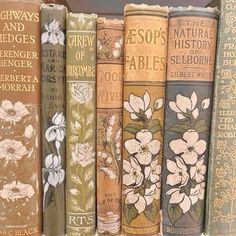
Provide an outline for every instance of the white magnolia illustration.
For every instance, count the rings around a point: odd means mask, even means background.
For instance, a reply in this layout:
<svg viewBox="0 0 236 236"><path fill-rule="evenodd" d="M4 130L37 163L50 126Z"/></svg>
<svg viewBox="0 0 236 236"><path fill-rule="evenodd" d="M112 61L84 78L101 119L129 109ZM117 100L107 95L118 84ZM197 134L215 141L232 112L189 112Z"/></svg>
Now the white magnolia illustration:
<svg viewBox="0 0 236 236"><path fill-rule="evenodd" d="M126 149L129 153L130 154L135 156L141 165L149 165L151 162L153 155L154 155L158 154L161 148L161 144L159 140L155 139L153 141L153 136L151 132L146 129L144 129L136 133L136 137L133 139L126 140L124 144Z"/></svg>
<svg viewBox="0 0 236 236"><path fill-rule="evenodd" d="M9 139L5 139L1 141L0 142L0 159L5 159L6 163L11 162L15 162L15 163L23 158L28 152L26 148L22 143L21 141L13 140Z"/></svg>
<svg viewBox="0 0 236 236"><path fill-rule="evenodd" d="M136 187L140 187L143 182L144 177L141 171L141 167L139 163L134 159L136 158L130 157L130 162L124 159L123 162L123 169L125 172L123 176L123 184L127 186L133 185Z"/></svg>
<svg viewBox="0 0 236 236"><path fill-rule="evenodd" d="M168 208L173 209L173 211L168 211L170 221L175 224L177 220L181 218L185 213L189 213L193 220L199 221L201 214L201 205L200 201L204 200L205 184L206 166L204 163L205 156L204 154L207 149L207 142L203 139L201 139L201 134L204 133L204 137L206 132L209 130L208 125L205 119L201 118L201 113L210 107L210 98L203 99L202 101L198 102L197 94L194 90L189 98L180 94L176 95L176 101L170 101L169 104L170 109L175 112L179 121L169 128L169 130L181 136L180 138L171 140L169 143L169 147L174 155L172 159L167 159L166 163L166 167L169 173L165 183L171 187L166 193L166 195L170 196Z"/></svg>
<svg viewBox="0 0 236 236"><path fill-rule="evenodd" d="M93 96L93 90L92 86L91 86L87 83L72 83L71 85L71 89L72 97L75 101L80 103L81 104L85 104L83 103L90 102L92 100Z"/></svg>
<svg viewBox="0 0 236 236"><path fill-rule="evenodd" d="M65 171L63 168L60 147L61 149L61 144L64 140L66 135L65 130L66 127L64 114L62 112L60 113L57 112L53 115L52 120L52 126L49 127L45 132L45 139L49 142L54 142L54 143L57 153L52 153L47 155L44 160L44 168L42 169L43 175L42 173L44 189L43 205L45 206L45 202L46 196L50 187L56 188L59 184L63 183L65 179Z"/></svg>
<svg viewBox="0 0 236 236"><path fill-rule="evenodd" d="M160 198L160 182L161 166L159 163L159 154L161 150L161 141L155 138L155 134L161 132L162 128L161 121L155 115L164 105L164 98L157 98L153 101L151 101L151 97L148 91L145 91L142 97L132 93L128 96L128 100L124 101L124 108L129 114L131 121L124 129L127 132L133 137L125 140L124 141L124 146L127 153L127 158L123 159L123 182L124 188L123 192L124 198L124 207L123 211L125 219L129 224L141 214L143 213L147 220L154 222L156 214L150 215L148 210L158 211L158 201ZM129 214L130 210L134 213Z"/></svg>
<svg viewBox="0 0 236 236"><path fill-rule="evenodd" d="M196 165L191 167L190 172L191 178L196 180L197 183L202 183L200 182L204 181L206 172L206 165L204 165L204 155L203 158L199 160L196 164Z"/></svg>
<svg viewBox="0 0 236 236"><path fill-rule="evenodd" d="M199 140L199 133L194 130L187 130L183 135L183 139L172 140L169 145L171 149L174 153L178 155L181 154L181 156L186 164L190 164L192 165L196 164L196 163L198 159L198 155L199 155L203 154L206 150L206 148L207 144L205 140Z"/></svg>
<svg viewBox="0 0 236 236"><path fill-rule="evenodd" d="M72 159L74 163L78 163L83 167L85 167L89 165L95 161L95 153L92 146L88 143L82 144L76 143L72 152Z"/></svg>
<svg viewBox="0 0 236 236"><path fill-rule="evenodd" d="M55 20L53 20L50 24L45 23L45 28L46 32L42 33L41 39L41 43L43 44L48 43L48 42L53 44L54 45L59 44L64 45L65 43L65 36L60 27L59 21Z"/></svg>
<svg viewBox="0 0 236 236"><path fill-rule="evenodd" d="M3 189L0 189L0 197L8 201L16 201L19 199L26 198L30 198L34 196L35 192L33 188L30 184L26 184L22 183L19 181L11 181L13 182L3 185Z"/></svg>
<svg viewBox="0 0 236 236"><path fill-rule="evenodd" d="M15 123L20 121L23 117L29 114L29 112L25 105L21 102L16 102L14 105L11 101L7 100L3 100L0 109L0 119L5 120L3 121Z"/></svg>
<svg viewBox="0 0 236 236"><path fill-rule="evenodd" d="M139 119L140 117L140 111L142 111L149 120L152 115L152 109L149 107L150 103L150 96L148 92L145 92L144 96L142 98L131 93L129 96L129 100L124 102L124 107L130 114L130 118L133 120Z"/></svg>
<svg viewBox="0 0 236 236"><path fill-rule="evenodd" d="M154 199L159 199L160 195L160 183L156 184L151 185L151 187L145 189L145 191L143 195L139 192L137 192L136 193L135 188L129 188L125 190L124 190L123 194L127 195L126 196L125 201L126 204L132 204L137 209L138 213L139 214L140 214L145 211L146 207L152 203Z"/></svg>
<svg viewBox="0 0 236 236"><path fill-rule="evenodd" d="M175 162L171 160L167 159L167 169L171 174L170 173L167 177L167 184L173 186L180 184L181 186L185 186L186 185L189 178L189 174L187 172L187 168L185 164L181 158L177 157L175 157L176 161L177 162Z"/></svg>
<svg viewBox="0 0 236 236"><path fill-rule="evenodd" d="M169 104L170 109L176 112L177 114L177 118L181 120L186 118L185 113L186 115L187 111L190 111L195 119L197 119L199 115L199 110L200 109L196 108L197 102L197 97L196 92L193 92L191 96L191 98L186 97L180 94L179 93L176 97L176 101L170 101Z"/></svg>

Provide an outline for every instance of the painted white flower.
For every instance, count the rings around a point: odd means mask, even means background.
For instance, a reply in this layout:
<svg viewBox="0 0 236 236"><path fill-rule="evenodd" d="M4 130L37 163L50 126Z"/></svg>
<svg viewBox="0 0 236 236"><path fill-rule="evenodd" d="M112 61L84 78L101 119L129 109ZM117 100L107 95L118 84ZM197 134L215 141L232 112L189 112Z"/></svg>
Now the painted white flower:
<svg viewBox="0 0 236 236"><path fill-rule="evenodd" d="M81 104L85 104L83 103L90 102L92 100L93 96L93 88L87 83L72 83L71 88L71 92L72 96L75 101L80 103Z"/></svg>
<svg viewBox="0 0 236 236"><path fill-rule="evenodd" d="M204 199L205 191L205 184L203 181L202 183L195 186L195 188L190 189L190 198L191 200L193 205L199 201L197 200L202 200Z"/></svg>
<svg viewBox="0 0 236 236"><path fill-rule="evenodd" d="M151 132L148 130L144 129L136 133L136 138L134 139L130 139L125 141L125 145L124 143L126 149L129 153L130 154L136 157L140 164L144 165L148 165L150 164L152 160L152 156L158 154L161 148L161 144L159 140L156 139L152 140L153 136Z"/></svg>
<svg viewBox="0 0 236 236"><path fill-rule="evenodd" d="M174 188L169 190L165 193L168 195L170 195L169 203L172 204L179 204L179 205L182 210L184 214L190 210L192 204L190 198L186 193L182 192L180 188Z"/></svg>
<svg viewBox="0 0 236 236"><path fill-rule="evenodd" d="M59 21L54 20L49 24L45 23L45 26L46 32L42 33L41 38L41 43L43 44L48 42L53 44L54 45L59 44L64 45L65 40L65 36L63 32L60 29Z"/></svg>
<svg viewBox="0 0 236 236"><path fill-rule="evenodd" d="M160 189L161 185L160 182L157 183L150 186L152 187L145 189L145 193L144 197L146 201L147 205L149 205L153 202L154 198L155 200L159 200L160 198Z"/></svg>
<svg viewBox="0 0 236 236"><path fill-rule="evenodd" d="M16 102L14 105L11 101L7 100L3 100L0 109L0 119L1 119L7 122L14 122L12 123L18 122L25 116L29 114L29 112L25 105L21 102Z"/></svg>
<svg viewBox="0 0 236 236"><path fill-rule="evenodd" d="M206 98L208 99L204 99L201 104L202 109L204 110L208 108L209 108L210 104L210 98Z"/></svg>
<svg viewBox="0 0 236 236"><path fill-rule="evenodd" d="M200 182L204 181L205 177L204 177L206 173L206 166L204 164L204 157L198 161L195 166L191 167L190 171L190 175L192 179L195 179L197 183L202 183Z"/></svg>
<svg viewBox="0 0 236 236"><path fill-rule="evenodd" d="M134 205L134 206L137 210L139 215L140 214L145 211L145 209L147 205L147 203L144 197L139 193L135 193L135 189L127 189L122 192L126 195L125 202L125 204L130 204Z"/></svg>
<svg viewBox="0 0 236 236"><path fill-rule="evenodd" d="M28 152L26 148L22 143L21 141L13 140L9 139L5 139L0 142L0 159L5 159L7 163L8 162L15 162L15 163L23 158Z"/></svg>
<svg viewBox="0 0 236 236"><path fill-rule="evenodd" d="M139 164L135 159L136 158L130 157L130 162L124 159L123 162L123 169L125 173L124 172L123 179L123 184L127 186L134 185L137 187L141 186L143 181L144 177L142 173L141 168Z"/></svg>
<svg viewBox="0 0 236 236"><path fill-rule="evenodd" d="M34 129L32 125L28 125L25 129L24 135L27 139L31 139L33 137L34 133Z"/></svg>
<svg viewBox="0 0 236 236"><path fill-rule="evenodd" d="M93 147L88 143L83 144L79 144L77 143L74 148L72 152L72 159L74 163L78 163L82 166L85 167L94 162L95 160L95 152L93 151Z"/></svg>
<svg viewBox="0 0 236 236"><path fill-rule="evenodd" d="M51 185L56 188L58 184L60 184L64 181L65 177L65 172L62 168L61 157L54 154L49 154L51 155L46 156L45 161L45 168L43 169L45 173L44 172L44 177L47 172L48 176L46 181Z"/></svg>
<svg viewBox="0 0 236 236"><path fill-rule="evenodd" d="M101 167L100 169L103 173L104 171L104 174L110 178L112 180L116 178L116 174L110 169L106 167Z"/></svg>
<svg viewBox="0 0 236 236"><path fill-rule="evenodd" d="M45 134L45 138L46 138L48 142L55 141L56 143L56 148L59 149L60 147L60 142L62 142L64 140L66 132L65 131L65 126L66 128L65 122L65 118L62 112L60 113L57 112L52 118L52 121L53 125L46 130Z"/></svg>
<svg viewBox="0 0 236 236"><path fill-rule="evenodd" d="M77 189L73 188L75 189L70 189L69 192L73 195L77 195L79 193L78 189Z"/></svg>
<svg viewBox="0 0 236 236"><path fill-rule="evenodd" d="M162 98L160 98L156 100L154 104L155 109L158 110L162 108L164 103L164 99Z"/></svg>
<svg viewBox="0 0 236 236"><path fill-rule="evenodd" d="M114 58L119 58L121 55L122 48L123 44L123 40L124 39L120 38L116 40L113 51L112 51Z"/></svg>
<svg viewBox="0 0 236 236"><path fill-rule="evenodd" d="M150 180L152 183L156 183L156 182L160 181L161 167L162 166L158 165L158 160L154 160L149 166L145 168L145 178Z"/></svg>
<svg viewBox="0 0 236 236"><path fill-rule="evenodd" d="M181 158L179 157L175 157L176 162L173 161L169 159L167 159L167 169L171 174L170 173L167 177L167 181L166 184L173 186L178 185L176 184L181 184L181 186L185 186L187 183L189 179L189 176L187 172L187 168L185 164Z"/></svg>
<svg viewBox="0 0 236 236"><path fill-rule="evenodd" d="M183 135L183 140L181 139L179 139L171 141L169 145L171 149L174 153L178 155L181 154L181 156L187 165L188 164L192 165L196 164L198 158L198 154L199 155L203 154L206 150L206 148L207 144L205 140L198 140L199 138L199 134L194 130L187 130Z"/></svg>
<svg viewBox="0 0 236 236"><path fill-rule="evenodd" d="M124 103L124 107L130 114L131 119L134 120L139 119L140 112L144 113L149 120L152 115L152 110L153 109L149 108L150 100L150 96L147 90L142 98L131 93L129 96L129 101L125 101Z"/></svg>
<svg viewBox="0 0 236 236"><path fill-rule="evenodd" d="M197 96L195 91L194 91L191 96L191 98L186 97L179 94L176 97L176 101L170 101L169 104L170 109L177 113L177 117L180 121L181 120L186 118L185 113L186 115L189 110L191 112L195 120L196 119L197 119L199 115L199 110L200 109L196 108L197 100Z"/></svg>
<svg viewBox="0 0 236 236"><path fill-rule="evenodd" d="M3 185L3 187L0 191L0 197L8 201L15 201L19 199L26 198L32 198L35 193L34 189L33 188L30 184L24 184L19 181L11 181L13 182Z"/></svg>

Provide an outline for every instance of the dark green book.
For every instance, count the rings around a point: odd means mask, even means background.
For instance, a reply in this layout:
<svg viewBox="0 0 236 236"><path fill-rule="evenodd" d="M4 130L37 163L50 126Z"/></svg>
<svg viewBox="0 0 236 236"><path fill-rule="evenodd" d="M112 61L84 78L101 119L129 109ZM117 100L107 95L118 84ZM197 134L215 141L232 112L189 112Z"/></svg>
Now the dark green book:
<svg viewBox="0 0 236 236"><path fill-rule="evenodd" d="M41 94L42 100L42 146L43 162L42 166L43 188L43 231L45 235L60 236L65 235L65 161L65 55L65 23L66 9L63 5L49 4L43 4L41 7L41 30L42 86Z"/></svg>
<svg viewBox="0 0 236 236"><path fill-rule="evenodd" d="M208 236L236 236L236 160L236 124L236 89L236 55L235 51L236 47L236 2L231 0L222 0L220 1L212 2L213 5L217 3L220 10L220 16L218 40L218 47L216 63L214 96L213 109L212 126L209 159L208 179L207 200L205 230Z"/></svg>

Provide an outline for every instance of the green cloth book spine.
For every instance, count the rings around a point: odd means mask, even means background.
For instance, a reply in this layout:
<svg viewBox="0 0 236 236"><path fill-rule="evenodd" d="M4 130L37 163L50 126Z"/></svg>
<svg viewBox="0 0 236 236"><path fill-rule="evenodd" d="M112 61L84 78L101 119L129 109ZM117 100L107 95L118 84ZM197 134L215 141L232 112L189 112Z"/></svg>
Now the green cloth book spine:
<svg viewBox="0 0 236 236"><path fill-rule="evenodd" d="M95 188L95 152L96 142L95 144L96 135L94 131L96 130L96 98L95 89L96 67L96 23L97 15L93 14L73 13L67 15L67 39L66 78L66 89L67 95L66 102L67 108L66 115L67 127L66 132L67 136L66 141L67 148L66 153L67 157L66 190L66 206L67 208L66 217L67 236L86 235L94 236L96 219L95 216L95 203L96 199Z"/></svg>
<svg viewBox="0 0 236 236"><path fill-rule="evenodd" d="M218 6L220 10L220 16L218 40L218 48L216 61L215 82L213 108L212 126L211 135L209 159L207 201L207 205L205 217L205 230L208 236L232 236L236 235L236 187L235 183L236 175L236 160L235 158L236 144L235 140L236 136L236 128L235 124L236 120L236 95L235 91L236 79L236 62L235 58L236 40L236 32L235 28L236 22L236 2L231 0L221 0Z"/></svg>
<svg viewBox="0 0 236 236"><path fill-rule="evenodd" d="M42 54L41 58L42 64L42 88L41 92L42 106L42 147L43 159L42 168L43 190L43 231L45 235L54 235L61 236L65 234L65 84L66 80L65 75L65 60L66 56L65 51L65 39L66 9L63 5L49 4L43 4L41 7L41 50Z"/></svg>

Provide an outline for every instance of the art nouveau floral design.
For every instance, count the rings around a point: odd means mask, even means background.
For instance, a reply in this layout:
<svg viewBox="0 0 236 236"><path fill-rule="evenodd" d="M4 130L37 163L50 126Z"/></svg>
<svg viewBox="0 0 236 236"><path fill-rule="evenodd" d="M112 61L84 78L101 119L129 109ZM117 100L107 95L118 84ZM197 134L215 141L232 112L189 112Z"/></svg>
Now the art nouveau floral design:
<svg viewBox="0 0 236 236"><path fill-rule="evenodd" d="M121 178L121 137L122 133L121 124L121 118L119 114L112 113L100 117L99 121L98 121L100 126L104 128L105 132L98 132L101 136L98 141L99 145L103 146L102 147L101 151L98 152L98 161L99 159L98 167L98 171L99 171L103 172L105 176L106 176L112 180L118 180L118 184L120 182Z"/></svg>
<svg viewBox="0 0 236 236"><path fill-rule="evenodd" d="M63 183L65 178L65 172L62 166L62 161L60 147L61 149L61 143L64 141L65 137L65 118L63 113L62 112L60 113L56 112L52 118L52 126L48 127L46 131L45 132L45 138L50 144L50 142L54 142L56 153L52 153L47 155L45 158L44 163L44 167L42 171L43 182L44 188L44 196L43 201L45 207L45 200L48 193L50 187L56 188L59 184Z"/></svg>
<svg viewBox="0 0 236 236"><path fill-rule="evenodd" d="M10 122L14 123L18 122L25 116L29 114L29 112L25 105L21 102L19 102L19 101L14 104L10 101L8 100L3 100L0 109L0 119L1 119L6 122Z"/></svg>
<svg viewBox="0 0 236 236"><path fill-rule="evenodd" d="M53 22L47 23L45 24L44 29L47 32L42 33L41 39L41 43L43 44L48 43L52 43L54 45L59 44L64 45L65 43L65 36L61 27L59 23L59 21L55 20L51 21Z"/></svg>
<svg viewBox="0 0 236 236"><path fill-rule="evenodd" d="M87 83L72 83L71 93L72 91L72 97L75 101L80 103L81 104L87 103L90 102L93 97L93 88Z"/></svg>
<svg viewBox="0 0 236 236"><path fill-rule="evenodd" d="M0 159L4 159L6 161L6 165L9 162L15 162L15 163L23 158L28 152L26 148L22 143L21 141L13 140L9 139L5 139L1 141L0 142Z"/></svg>
<svg viewBox="0 0 236 236"><path fill-rule="evenodd" d="M110 58L119 59L123 57L122 53L123 43L123 37L118 36L113 40L112 41L112 37L109 37L107 32L105 31L103 36L97 39L97 54L99 58L106 58L106 59Z"/></svg>
<svg viewBox="0 0 236 236"><path fill-rule="evenodd" d="M24 184L19 181L11 181L13 182L3 185L3 189L0 189L0 197L8 201L17 201L18 199L27 198L31 198L35 193L34 189L33 188L30 184Z"/></svg>
<svg viewBox="0 0 236 236"><path fill-rule="evenodd" d="M6 99L1 102L0 107L0 167L1 171L0 186L0 218L1 224L18 224L18 217L24 216L28 222L34 222L37 213L38 205L37 200L38 196L38 192L37 188L39 179L35 172L37 167L35 163L37 164L36 157L38 161L38 143L37 134L39 133L38 126L38 119L39 117L37 107L32 104L26 104L19 101L13 101Z"/></svg>
<svg viewBox="0 0 236 236"><path fill-rule="evenodd" d="M189 98L179 94L176 97L176 101L170 101L169 104L170 109L176 113L177 119L180 120L168 129L168 130L179 135L179 139L174 139L169 142L169 147L173 154L172 159L166 159L166 167L169 174L167 175L166 184L170 186L169 190L165 194L169 196L168 205L168 210L169 218L172 224L175 224L183 215L188 213L194 221L199 221L201 214L201 203L204 199L206 166L204 163L204 154L207 149L207 142L201 138L201 133L206 133L208 129L206 121L200 118L201 112L210 107L210 99L208 98L199 103L196 92L194 91Z"/></svg>
<svg viewBox="0 0 236 236"><path fill-rule="evenodd" d="M124 205L123 210L126 221L130 224L139 214L144 214L147 219L154 222L158 211L159 210L155 200L160 200L160 178L161 168L158 157L161 150L161 141L155 138L154 135L162 130L162 127L159 120L153 118L154 113L161 109L163 106L163 98L159 98L153 103L153 107L151 107L151 101L150 94L146 91L142 97L136 95L132 93L129 95L128 100L124 102L124 109L129 112L130 119L134 122L124 127L125 131L133 135L133 138L124 140L124 145L125 149L129 155L128 158L123 160L123 185L125 186L123 191L124 197Z"/></svg>

